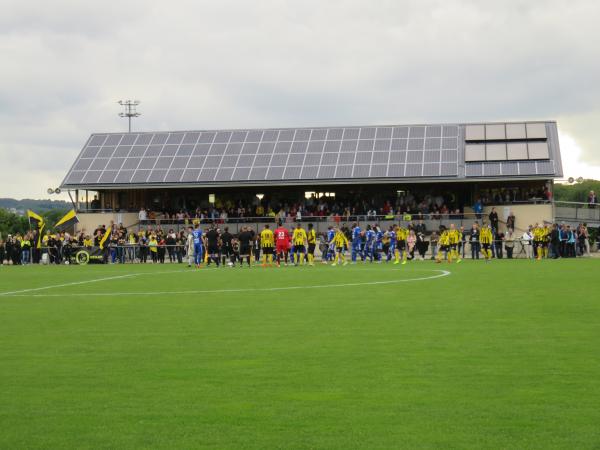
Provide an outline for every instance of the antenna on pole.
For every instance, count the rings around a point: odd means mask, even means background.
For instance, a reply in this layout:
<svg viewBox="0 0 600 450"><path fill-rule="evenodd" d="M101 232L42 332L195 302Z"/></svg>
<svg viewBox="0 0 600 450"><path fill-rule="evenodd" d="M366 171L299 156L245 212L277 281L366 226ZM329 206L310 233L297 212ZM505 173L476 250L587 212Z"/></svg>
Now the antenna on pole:
<svg viewBox="0 0 600 450"><path fill-rule="evenodd" d="M119 113L119 117L128 117L128 132L131 133L131 120L133 117L137 117L141 115L138 111L137 113L136 108L141 102L137 100L121 100L117 103L125 108L125 112Z"/></svg>

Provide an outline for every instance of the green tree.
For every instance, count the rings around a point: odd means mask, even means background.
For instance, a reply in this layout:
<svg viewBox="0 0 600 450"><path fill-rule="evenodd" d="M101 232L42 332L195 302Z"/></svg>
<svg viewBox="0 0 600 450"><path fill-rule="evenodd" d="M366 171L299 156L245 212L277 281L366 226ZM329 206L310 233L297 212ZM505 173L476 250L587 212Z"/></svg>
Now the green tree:
<svg viewBox="0 0 600 450"><path fill-rule="evenodd" d="M600 192L600 181L596 180L584 180L583 182L570 185L571 184L554 184L554 200L557 201L582 202L587 202L588 196L590 191L595 191L598 195Z"/></svg>

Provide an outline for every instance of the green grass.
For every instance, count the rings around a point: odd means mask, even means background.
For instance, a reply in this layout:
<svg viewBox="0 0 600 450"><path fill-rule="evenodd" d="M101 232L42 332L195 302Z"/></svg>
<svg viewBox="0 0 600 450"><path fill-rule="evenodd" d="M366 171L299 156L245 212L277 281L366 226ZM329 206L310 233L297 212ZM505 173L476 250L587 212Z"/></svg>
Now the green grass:
<svg viewBox="0 0 600 450"><path fill-rule="evenodd" d="M529 261L515 260L441 265L421 261L402 266L365 266L265 269L187 269L179 266L0 267L0 293L132 274L128 277L0 296L0 449L219 448L340 448L393 448L600 449L600 260ZM361 284L429 276L441 268L452 272L445 278L383 284ZM263 291L246 289L352 283L352 286ZM232 292L189 293L189 291L236 290Z"/></svg>

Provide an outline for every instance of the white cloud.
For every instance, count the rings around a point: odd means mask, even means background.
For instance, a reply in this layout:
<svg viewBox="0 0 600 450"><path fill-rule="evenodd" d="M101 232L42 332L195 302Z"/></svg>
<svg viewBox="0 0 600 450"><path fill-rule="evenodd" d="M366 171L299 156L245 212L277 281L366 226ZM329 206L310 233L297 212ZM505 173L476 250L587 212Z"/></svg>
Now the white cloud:
<svg viewBox="0 0 600 450"><path fill-rule="evenodd" d="M490 3L472 0L342 1L241 0L156 2L152 1L97 2L0 0L0 56L4 64L0 76L0 159L5 170L0 189L0 196L42 197L47 187L59 184L90 132L124 130L116 101L122 98L140 98L142 115L134 125L144 130L355 124L478 121L486 120L557 119L562 132L573 137L579 145L582 164L600 164L600 155L593 150L600 137L600 95L598 54L600 3L586 0L533 2L517 0Z"/></svg>
<svg viewBox="0 0 600 450"><path fill-rule="evenodd" d="M591 164L582 159L583 154L583 150L574 138L567 134L559 133L559 138L561 149L564 180L572 177L576 179L582 177L585 179L593 179L600 180L600 165Z"/></svg>

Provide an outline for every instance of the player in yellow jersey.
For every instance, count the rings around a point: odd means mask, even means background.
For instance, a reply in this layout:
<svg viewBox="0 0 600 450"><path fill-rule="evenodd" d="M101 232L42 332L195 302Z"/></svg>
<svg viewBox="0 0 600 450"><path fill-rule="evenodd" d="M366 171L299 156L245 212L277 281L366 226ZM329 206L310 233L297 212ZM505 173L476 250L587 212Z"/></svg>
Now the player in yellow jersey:
<svg viewBox="0 0 600 450"><path fill-rule="evenodd" d="M306 231L302 228L300 223L298 223L296 229L294 229L292 238L294 246L295 260L295 264L296 266L304 264L307 236Z"/></svg>
<svg viewBox="0 0 600 450"><path fill-rule="evenodd" d="M402 265L406 264L408 251L407 250L407 240L409 233L408 229L403 228L398 226L395 230L396 236L396 243L395 260L394 264L398 264L401 258L402 260Z"/></svg>
<svg viewBox="0 0 600 450"><path fill-rule="evenodd" d="M461 263L461 259L458 252L458 245L462 238L461 232L456 228L454 223L450 223L450 228L448 232L449 238L449 245L450 247L448 257L448 262L452 262L455 258L457 263Z"/></svg>
<svg viewBox="0 0 600 450"><path fill-rule="evenodd" d="M316 246L316 233L311 222L310 224L309 222L307 235L308 253L307 255L308 259L308 265L313 267L314 263L314 254Z"/></svg>
<svg viewBox="0 0 600 450"><path fill-rule="evenodd" d="M548 258L549 246L550 246L552 229L550 225L550 224L547 223L544 228L544 237L543 248L544 258Z"/></svg>
<svg viewBox="0 0 600 450"><path fill-rule="evenodd" d="M335 249L336 255L332 266L335 266L341 262L345 267L348 263L345 259L344 250L350 245L347 238L343 231L338 228L335 229L335 234L333 238L333 244Z"/></svg>
<svg viewBox="0 0 600 450"><path fill-rule="evenodd" d="M436 256L436 263L441 263L442 253L448 253L449 256L450 244L449 234L448 230L444 229L441 233L438 241L439 249L439 250Z"/></svg>
<svg viewBox="0 0 600 450"><path fill-rule="evenodd" d="M482 252L487 263L492 257L491 246L493 241L493 237L492 230L488 224L483 224L483 225L480 231L479 238L481 248L481 252Z"/></svg>
<svg viewBox="0 0 600 450"><path fill-rule="evenodd" d="M536 222L533 232L533 244L536 260L541 260L544 252L543 248L545 239L545 229Z"/></svg>
<svg viewBox="0 0 600 450"><path fill-rule="evenodd" d="M263 262L262 266L266 267L267 263L270 267L273 262L274 235L268 224L266 224L260 234L260 241L262 252Z"/></svg>

